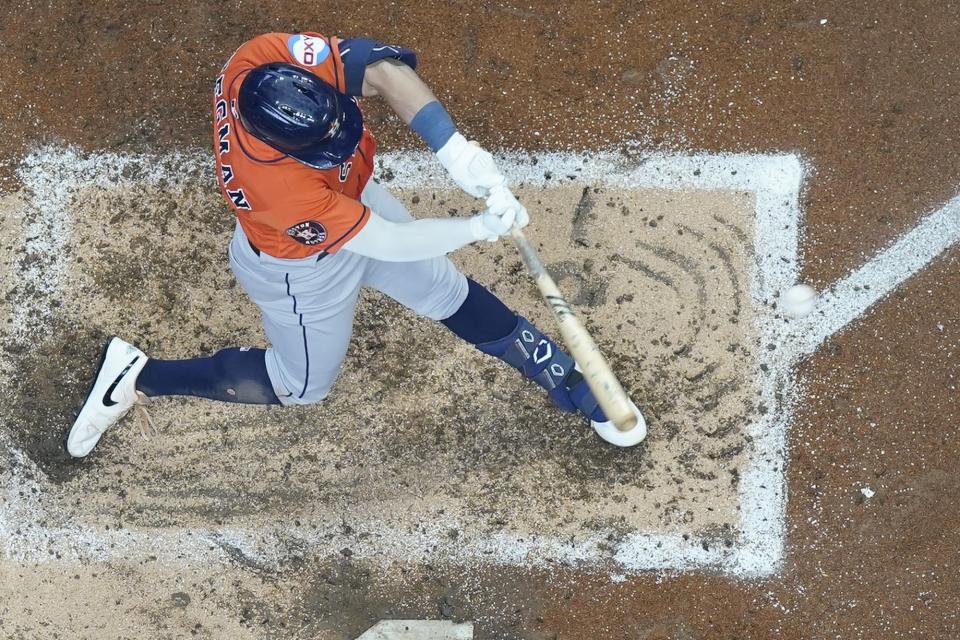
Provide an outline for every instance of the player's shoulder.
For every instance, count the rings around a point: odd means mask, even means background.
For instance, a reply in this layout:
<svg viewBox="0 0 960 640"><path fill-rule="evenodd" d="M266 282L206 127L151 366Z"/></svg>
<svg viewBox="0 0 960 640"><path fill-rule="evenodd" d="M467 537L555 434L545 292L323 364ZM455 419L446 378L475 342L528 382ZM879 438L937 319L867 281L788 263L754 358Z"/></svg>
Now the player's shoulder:
<svg viewBox="0 0 960 640"><path fill-rule="evenodd" d="M284 32L272 32L259 35L249 40L240 46L225 67L246 67L275 62L289 62L309 68L327 62L337 41L316 32L290 33Z"/></svg>

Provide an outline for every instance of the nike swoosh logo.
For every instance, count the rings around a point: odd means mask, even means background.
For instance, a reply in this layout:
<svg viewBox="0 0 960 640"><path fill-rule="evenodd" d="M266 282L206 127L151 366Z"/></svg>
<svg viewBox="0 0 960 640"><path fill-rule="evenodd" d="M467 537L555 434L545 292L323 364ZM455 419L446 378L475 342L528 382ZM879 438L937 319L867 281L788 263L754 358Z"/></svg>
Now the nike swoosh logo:
<svg viewBox="0 0 960 640"><path fill-rule="evenodd" d="M108 407L112 407L118 403L112 400L111 395L121 380L129 371L134 364L138 361L140 356L138 354L119 374L107 389L103 397L103 404Z"/></svg>

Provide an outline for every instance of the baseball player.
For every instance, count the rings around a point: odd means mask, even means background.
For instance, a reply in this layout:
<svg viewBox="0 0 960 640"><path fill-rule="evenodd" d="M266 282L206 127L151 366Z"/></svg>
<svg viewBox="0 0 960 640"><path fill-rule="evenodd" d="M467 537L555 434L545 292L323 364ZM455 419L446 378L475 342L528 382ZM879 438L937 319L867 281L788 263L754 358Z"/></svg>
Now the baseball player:
<svg viewBox="0 0 960 640"><path fill-rule="evenodd" d="M228 254L234 276L260 310L270 348L226 348L210 356L184 360L158 360L115 336L106 344L90 391L65 441L70 456L87 457L104 433L135 405L160 396L196 396L227 402L292 405L318 403L330 393L347 350L359 288L367 286L382 292L417 313L437 321L482 352L501 359L543 387L560 409L577 411L598 424L607 420L570 356L532 324L506 307L495 295L457 270L446 254L478 240L496 241L514 225L528 225L528 213L509 190L507 181L488 152L466 140L431 91L415 73L417 60L413 51L368 40L328 38L316 33L269 33L248 41L233 54L215 82L212 106L216 169L221 193L238 217ZM457 185L472 196L486 200L485 212L470 217L414 219L399 201L372 179L376 142L365 126L358 98L380 96L426 142Z"/></svg>

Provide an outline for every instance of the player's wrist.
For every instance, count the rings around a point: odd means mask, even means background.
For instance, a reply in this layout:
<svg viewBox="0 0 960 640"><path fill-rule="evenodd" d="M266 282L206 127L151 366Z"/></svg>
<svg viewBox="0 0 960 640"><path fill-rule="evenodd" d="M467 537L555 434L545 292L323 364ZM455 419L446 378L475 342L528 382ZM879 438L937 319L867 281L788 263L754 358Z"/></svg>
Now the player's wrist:
<svg viewBox="0 0 960 640"><path fill-rule="evenodd" d="M456 127L448 113L438 101L434 100L421 107L410 122L410 126L428 145L435 153L444 147L457 132Z"/></svg>
<svg viewBox="0 0 960 640"><path fill-rule="evenodd" d="M473 216L470 220L470 225L471 231L476 240L486 240L492 242L497 241L500 237L509 233L511 228L515 221L515 213L512 209L499 212L486 211Z"/></svg>
<svg viewBox="0 0 960 640"><path fill-rule="evenodd" d="M469 226L471 234L475 241L484 240L490 240L493 234L488 230L484 224L483 218L483 214L474 214L469 220Z"/></svg>
<svg viewBox="0 0 960 640"><path fill-rule="evenodd" d="M470 146L469 142L459 131L455 131L442 146L435 152L438 159L445 168L450 169L464 153L468 151Z"/></svg>
<svg viewBox="0 0 960 640"><path fill-rule="evenodd" d="M485 240L490 242L494 242L498 240L501 234L492 228L495 224L495 216L488 213L475 214L470 219L470 231L475 241Z"/></svg>

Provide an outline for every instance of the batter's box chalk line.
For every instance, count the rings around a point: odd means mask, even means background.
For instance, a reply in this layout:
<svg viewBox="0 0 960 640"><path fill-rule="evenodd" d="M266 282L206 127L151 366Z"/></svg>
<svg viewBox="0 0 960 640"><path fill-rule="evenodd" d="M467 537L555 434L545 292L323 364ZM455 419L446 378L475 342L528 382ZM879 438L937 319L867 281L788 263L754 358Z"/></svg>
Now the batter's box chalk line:
<svg viewBox="0 0 960 640"><path fill-rule="evenodd" d="M541 153L532 156L513 153L500 156L500 165L515 184L544 185L557 183L674 190L729 190L751 192L755 198L753 262L750 277L755 327L762 343L779 345L777 350L759 349L752 376L762 402L770 409L747 428L754 443L738 487L739 536L729 548L696 535L635 533L619 538L612 552L605 531L573 542L546 534L535 537L500 533L460 545L442 560L533 566L563 563L615 568L615 575L647 570L672 571L707 570L745 578L773 575L781 565L785 549L787 431L796 394L795 367L800 360L960 239L960 197L950 201L846 278L829 287L814 315L790 321L775 313L778 294L796 282L799 271L800 191L806 169L795 155L718 154L626 156L612 154ZM43 506L42 471L0 431L0 447L6 452L0 472L0 548L9 559L27 561L156 557L163 561L227 561L241 557L256 566L275 567L284 563L284 548L338 553L339 523L314 527L238 528L155 530L120 530L67 521ZM207 181L214 190L212 159L203 151L162 155L83 154L71 148L45 147L25 158L18 173L27 193L30 225L70 232L65 206L76 190L92 185L120 187L140 183ZM424 523L419 527L351 538L350 546L356 558L437 562L437 549L447 543L448 523ZM418 152L391 152L379 157L378 175L393 175L387 186L399 188L453 188L433 156ZM54 294L67 268L53 238L27 230L26 251L45 255L43 264L21 275L34 290ZM43 296L34 296L34 307L15 310L15 320L26 333L51 313Z"/></svg>

